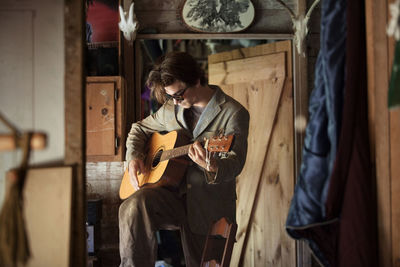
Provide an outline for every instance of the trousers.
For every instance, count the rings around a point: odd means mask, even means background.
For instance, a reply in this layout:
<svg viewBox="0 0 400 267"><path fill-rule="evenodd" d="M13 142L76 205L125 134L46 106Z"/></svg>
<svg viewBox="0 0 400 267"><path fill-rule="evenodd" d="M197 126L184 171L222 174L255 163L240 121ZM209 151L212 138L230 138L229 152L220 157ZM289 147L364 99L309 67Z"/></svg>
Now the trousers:
<svg viewBox="0 0 400 267"><path fill-rule="evenodd" d="M161 187L149 188L144 187L139 190L121 204L119 210L119 227L121 267L154 267L157 256L157 246L156 231L161 230L180 230L183 250L187 267L196 267L200 266L202 251L206 240L206 236L193 233L189 227L187 218L185 198L177 193Z"/></svg>

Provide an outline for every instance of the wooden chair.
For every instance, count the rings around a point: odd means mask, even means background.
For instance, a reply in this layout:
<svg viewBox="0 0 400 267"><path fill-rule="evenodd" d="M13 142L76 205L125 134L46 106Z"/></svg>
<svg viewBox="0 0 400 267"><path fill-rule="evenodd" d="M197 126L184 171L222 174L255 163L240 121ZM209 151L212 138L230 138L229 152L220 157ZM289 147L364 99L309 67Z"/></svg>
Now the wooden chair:
<svg viewBox="0 0 400 267"><path fill-rule="evenodd" d="M237 229L237 224L233 222L230 222L227 218L223 217L217 221L212 224L207 235L207 236L202 256L201 267L229 267L229 266Z"/></svg>

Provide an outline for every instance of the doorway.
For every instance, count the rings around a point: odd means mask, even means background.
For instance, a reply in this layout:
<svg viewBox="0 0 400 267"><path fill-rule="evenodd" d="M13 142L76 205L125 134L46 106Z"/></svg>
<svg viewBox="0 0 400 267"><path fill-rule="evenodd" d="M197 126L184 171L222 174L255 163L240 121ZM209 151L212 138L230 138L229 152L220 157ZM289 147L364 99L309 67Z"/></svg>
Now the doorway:
<svg viewBox="0 0 400 267"><path fill-rule="evenodd" d="M248 160L249 164L238 179L238 216L239 228L234 253L231 259L244 266L296 266L296 242L287 237L284 228L288 207L293 192L297 158L296 149L299 145L293 127L297 107L301 101L296 96L296 92L300 90L295 82L296 74L291 40L279 41L264 38L236 39L209 39L193 38L194 35L186 36L169 35L159 39L138 35L135 45L135 72L134 76L136 97L135 104L137 121L158 108L148 96L143 83L152 64L157 57L157 50L168 49L184 50L194 55L206 70L213 83L220 84L223 90L238 100L253 113L252 117L263 115L252 124L256 135L251 137L254 148L249 154L255 156ZM102 185L111 187L115 196L123 173L123 162L85 164L92 177L102 177ZM114 249L110 256L118 257L117 243L118 239L118 220L117 215L119 200L113 197L103 202L110 205L110 213L114 214L105 225L107 229L101 230L111 238L110 246ZM103 165L112 171L113 179L104 175ZM253 44L245 47L235 44L246 42ZM237 73L228 71L224 66L230 69L242 69ZM206 51L214 47L216 53L212 54ZM243 77L252 75L259 75L247 80ZM249 72L240 78L238 74ZM220 78L231 75L228 80ZM223 84L230 79L233 79L231 83ZM254 71L249 71L251 67L257 67ZM261 123L265 116L271 116ZM264 67L266 72L256 72L263 69ZM160 240L166 236L160 236ZM262 65L266 62L271 64Z"/></svg>
<svg viewBox="0 0 400 267"><path fill-rule="evenodd" d="M135 75L136 89L141 91L140 102L135 103L141 107L138 120L157 110L158 106L150 97L144 82L152 65L160 54L171 51L185 51L193 55L206 72L210 83L218 85L228 94L232 96L250 111L250 128L248 156L244 169L237 180L237 220L239 225L232 260L232 266L296 266L296 242L287 236L284 226L294 186L295 176L295 144L293 122L295 101L294 97L292 52L291 41L230 39L221 40L213 39L146 39L137 41L136 48Z"/></svg>

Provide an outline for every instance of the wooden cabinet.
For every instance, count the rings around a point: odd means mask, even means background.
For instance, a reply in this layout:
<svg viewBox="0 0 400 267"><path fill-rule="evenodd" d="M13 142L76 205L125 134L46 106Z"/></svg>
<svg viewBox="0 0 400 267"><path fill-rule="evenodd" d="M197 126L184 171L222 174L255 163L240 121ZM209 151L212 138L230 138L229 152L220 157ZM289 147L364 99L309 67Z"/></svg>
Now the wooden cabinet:
<svg viewBox="0 0 400 267"><path fill-rule="evenodd" d="M123 78L119 76L104 76L100 77L86 77L86 149L87 161L91 162L106 161L123 161L125 152L124 146L125 140L125 127L124 108L125 92Z"/></svg>

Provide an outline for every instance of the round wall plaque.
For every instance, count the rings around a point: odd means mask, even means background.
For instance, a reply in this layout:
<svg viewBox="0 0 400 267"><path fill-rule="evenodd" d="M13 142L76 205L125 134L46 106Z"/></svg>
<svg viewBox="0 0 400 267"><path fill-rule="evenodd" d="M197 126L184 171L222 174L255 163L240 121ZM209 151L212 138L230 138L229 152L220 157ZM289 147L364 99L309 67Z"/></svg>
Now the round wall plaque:
<svg viewBox="0 0 400 267"><path fill-rule="evenodd" d="M253 21L255 13L254 6L250 0L186 0L182 8L182 19L186 26L192 30L200 32L237 32L242 31L249 27Z"/></svg>

